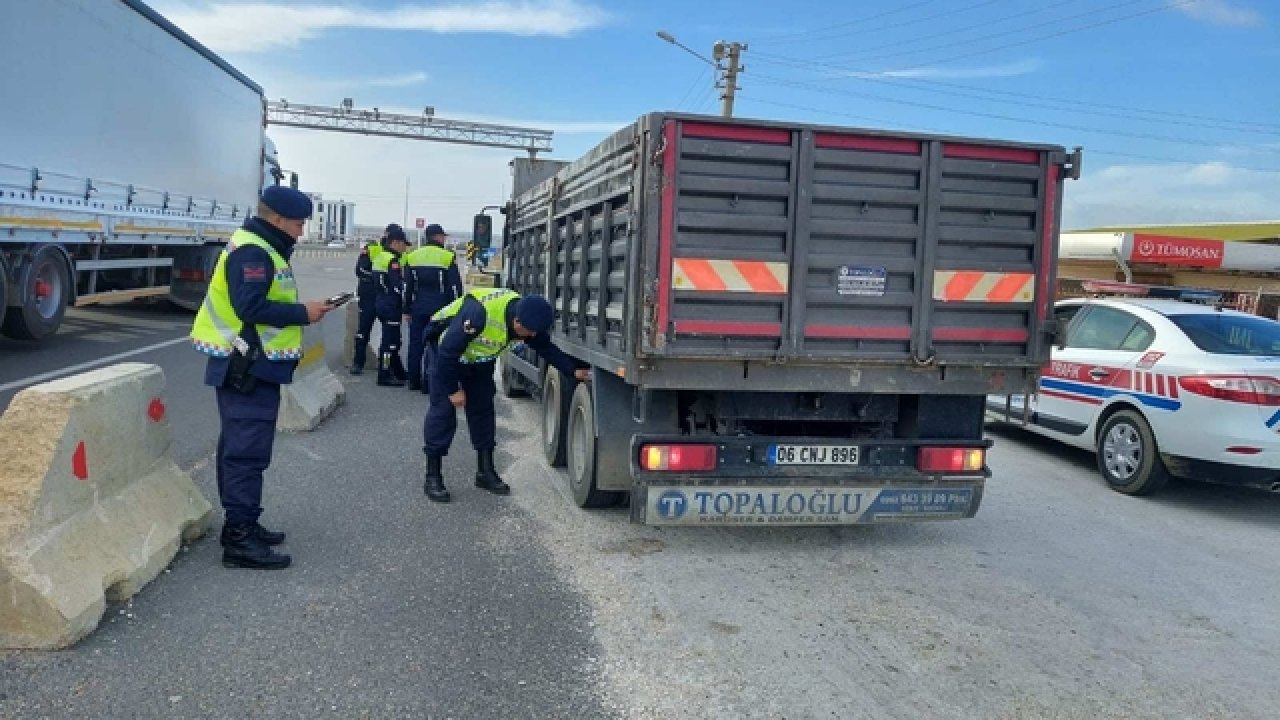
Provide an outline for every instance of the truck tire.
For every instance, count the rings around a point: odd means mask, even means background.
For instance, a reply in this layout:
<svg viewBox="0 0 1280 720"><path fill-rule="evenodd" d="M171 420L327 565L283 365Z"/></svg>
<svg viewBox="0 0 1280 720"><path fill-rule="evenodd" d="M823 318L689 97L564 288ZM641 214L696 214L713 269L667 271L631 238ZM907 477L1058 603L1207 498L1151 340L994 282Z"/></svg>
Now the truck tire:
<svg viewBox="0 0 1280 720"><path fill-rule="evenodd" d="M1138 496L1151 494L1163 488L1169 480L1169 473L1160 457L1154 435L1145 419L1138 413L1131 410L1121 410L1108 417L1098 437L1097 461L1100 472L1112 489L1125 494Z"/></svg>
<svg viewBox="0 0 1280 720"><path fill-rule="evenodd" d="M57 247L45 245L37 250L29 261L20 268L15 279L15 290L21 301L19 305L7 309L3 324L3 333L16 339L29 340L39 340L56 332L61 323L72 294L70 272L65 257Z"/></svg>
<svg viewBox="0 0 1280 720"><path fill-rule="evenodd" d="M570 397L565 390L565 378L559 370L550 366L545 373L542 388L542 445L545 459L551 467L564 467L566 462L565 437L564 430L568 413Z"/></svg>
<svg viewBox="0 0 1280 720"><path fill-rule="evenodd" d="M574 391L569 410L566 437L567 468L571 490L575 503L582 508L600 508L613 506L618 503L620 493L600 491L596 483L597 431L590 385L581 382Z"/></svg>
<svg viewBox="0 0 1280 720"><path fill-rule="evenodd" d="M501 391L504 397L509 398L517 398L527 396L528 392L525 388L522 376L512 368L509 365L504 356L499 358L500 370L499 378Z"/></svg>

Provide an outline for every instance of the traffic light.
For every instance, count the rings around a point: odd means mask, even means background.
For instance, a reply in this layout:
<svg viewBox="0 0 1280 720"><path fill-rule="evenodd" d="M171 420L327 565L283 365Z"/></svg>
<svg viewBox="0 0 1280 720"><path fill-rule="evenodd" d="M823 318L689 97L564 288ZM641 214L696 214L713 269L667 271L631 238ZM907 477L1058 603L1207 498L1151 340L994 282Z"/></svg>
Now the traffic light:
<svg viewBox="0 0 1280 720"><path fill-rule="evenodd" d="M473 236L475 245L482 249L488 249L492 243L492 219L487 215L482 213L474 216L473 221Z"/></svg>

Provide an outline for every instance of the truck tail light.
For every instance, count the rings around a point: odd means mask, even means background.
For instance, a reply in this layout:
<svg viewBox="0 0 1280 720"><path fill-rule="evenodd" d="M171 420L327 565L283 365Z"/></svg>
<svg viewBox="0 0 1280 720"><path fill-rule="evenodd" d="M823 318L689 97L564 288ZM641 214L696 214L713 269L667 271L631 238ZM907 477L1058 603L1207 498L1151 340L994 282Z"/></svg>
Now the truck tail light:
<svg viewBox="0 0 1280 720"><path fill-rule="evenodd" d="M651 471L709 471L717 468L717 446L712 444L663 444L661 445L642 445L640 452L640 463L643 469Z"/></svg>
<svg viewBox="0 0 1280 720"><path fill-rule="evenodd" d="M1268 377L1211 375L1183 376L1179 381L1182 388L1189 392L1206 397L1232 402L1266 406L1280 406L1280 381Z"/></svg>
<svg viewBox="0 0 1280 720"><path fill-rule="evenodd" d="M928 447L920 449L917 461L917 468L922 472L945 473L964 473L981 471L985 464L985 449L979 448L964 448Z"/></svg>

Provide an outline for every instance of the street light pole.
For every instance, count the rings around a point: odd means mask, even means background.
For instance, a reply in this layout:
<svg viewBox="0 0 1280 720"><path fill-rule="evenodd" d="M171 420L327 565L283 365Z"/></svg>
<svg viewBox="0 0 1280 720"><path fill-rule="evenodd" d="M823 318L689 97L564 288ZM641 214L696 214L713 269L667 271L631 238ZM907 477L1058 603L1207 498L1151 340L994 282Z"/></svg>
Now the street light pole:
<svg viewBox="0 0 1280 720"><path fill-rule="evenodd" d="M728 67L724 69L724 91L722 95L722 116L726 118L732 118L739 73L746 69L740 65L742 51L748 47L738 42L726 43L718 41L714 47L714 56L717 61L717 68L720 69L719 60L728 59Z"/></svg>
<svg viewBox="0 0 1280 720"><path fill-rule="evenodd" d="M681 43L670 33L661 30L656 33L659 38L678 47L702 61L714 67L719 74L716 79L715 86L724 90L721 95L722 103L722 116L727 118L732 117L736 90L738 90L737 79L739 74L745 70L740 61L742 52L748 49L747 45L739 42L716 42L713 48L713 61ZM727 60L727 67L721 63Z"/></svg>

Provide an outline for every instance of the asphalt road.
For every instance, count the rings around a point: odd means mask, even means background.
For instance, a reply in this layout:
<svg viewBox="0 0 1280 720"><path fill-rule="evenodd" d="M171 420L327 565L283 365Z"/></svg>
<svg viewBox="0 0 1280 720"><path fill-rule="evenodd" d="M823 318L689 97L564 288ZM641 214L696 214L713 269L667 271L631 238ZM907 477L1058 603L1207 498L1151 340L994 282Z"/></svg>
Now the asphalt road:
<svg viewBox="0 0 1280 720"><path fill-rule="evenodd" d="M267 523L288 530L296 567L274 574L223 570L210 540L197 543L128 605L111 609L102 627L79 646L61 653L0 653L0 717L911 718L1272 718L1280 716L1280 622L1280 557L1280 495L1177 482L1154 498L1127 498L1105 488L1087 455L1013 430L993 429L992 477L979 516L967 521L882 527L666 529L632 526L624 509L584 512L571 505L563 473L546 468L538 450L538 409L531 400L501 401L499 465L516 492L504 500L470 487L474 467L461 428L457 450L445 462L455 503L433 506L420 494L421 397L347 376L348 404L314 434L280 436L267 488ZM135 358L163 364L170 379L172 416L210 412L208 393L175 394L175 377L198 378L198 358L182 346ZM208 456L217 426L183 417L193 429L182 442L201 488L213 498ZM317 262L300 269L304 291L318 295L344 288L348 269ZM333 366L342 329L328 327Z"/></svg>

